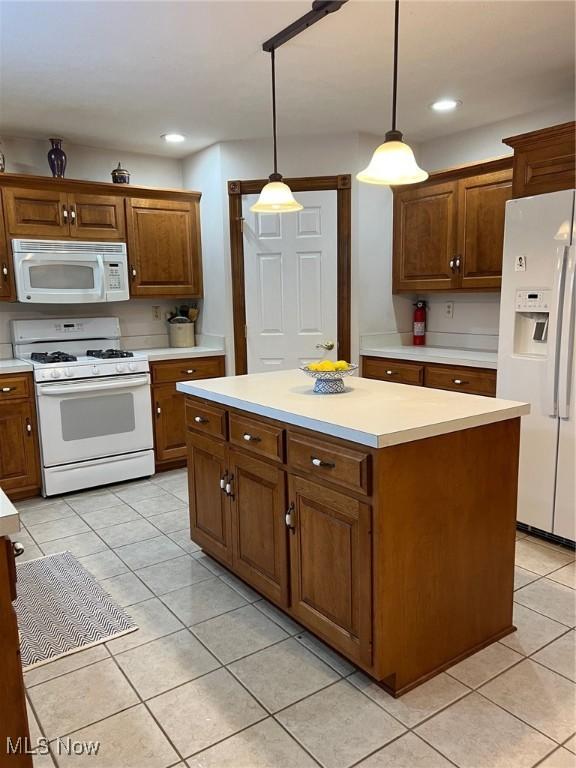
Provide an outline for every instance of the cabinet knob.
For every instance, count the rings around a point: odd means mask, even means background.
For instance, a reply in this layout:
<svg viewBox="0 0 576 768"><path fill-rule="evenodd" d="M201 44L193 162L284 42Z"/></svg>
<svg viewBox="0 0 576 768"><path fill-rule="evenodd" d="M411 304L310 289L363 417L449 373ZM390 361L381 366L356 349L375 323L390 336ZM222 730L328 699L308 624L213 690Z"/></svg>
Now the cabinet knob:
<svg viewBox="0 0 576 768"><path fill-rule="evenodd" d="M234 500L233 486L232 484L234 477L235 476L231 475L227 477L225 485L225 493Z"/></svg>
<svg viewBox="0 0 576 768"><path fill-rule="evenodd" d="M458 255L455 260L455 267L458 271L460 269L461 261L461 257Z"/></svg>
<svg viewBox="0 0 576 768"><path fill-rule="evenodd" d="M315 457L311 457L311 461L312 463L315 467L326 468L334 468L336 463L324 461L319 458Z"/></svg>
<svg viewBox="0 0 576 768"><path fill-rule="evenodd" d="M0 391L3 393L8 393L14 389L14 387L4 386L6 387L2 387Z"/></svg>
<svg viewBox="0 0 576 768"><path fill-rule="evenodd" d="M13 542L13 551L14 557L19 557L24 553L25 549L24 545L20 542Z"/></svg>
<svg viewBox="0 0 576 768"><path fill-rule="evenodd" d="M156 411L157 415L161 415L162 411L161 408L157 403L156 406Z"/></svg>
<svg viewBox="0 0 576 768"><path fill-rule="evenodd" d="M390 369L385 371L386 375L391 376L397 375L396 374L396 372Z"/></svg>
<svg viewBox="0 0 576 768"><path fill-rule="evenodd" d="M456 384L457 385L466 385L468 382L458 378L454 378L456 379L452 379L452 383Z"/></svg>
<svg viewBox="0 0 576 768"><path fill-rule="evenodd" d="M255 435L251 435L250 433L244 433L243 435L243 439L248 442L260 442L261 438L260 437Z"/></svg>
<svg viewBox="0 0 576 768"><path fill-rule="evenodd" d="M26 430L28 435L31 435L32 431L32 426L29 419L27 417L26 422Z"/></svg>
<svg viewBox="0 0 576 768"><path fill-rule="evenodd" d="M220 482L220 486L221 490L225 490L227 482L227 472L221 477Z"/></svg>
<svg viewBox="0 0 576 768"><path fill-rule="evenodd" d="M70 210L70 213L72 224L75 224L76 222L76 212L74 207L73 206Z"/></svg>
<svg viewBox="0 0 576 768"><path fill-rule="evenodd" d="M195 373L196 371L196 369L189 369L185 370L182 370L181 373L184 374L190 375Z"/></svg>
<svg viewBox="0 0 576 768"><path fill-rule="evenodd" d="M68 219L68 211L66 207L67 206L63 206L63 217L66 222Z"/></svg>
<svg viewBox="0 0 576 768"><path fill-rule="evenodd" d="M8 268L6 264L3 264L2 267L2 275L5 277L9 276L8 275Z"/></svg>
<svg viewBox="0 0 576 768"><path fill-rule="evenodd" d="M194 421L199 424L203 424L208 423L209 420L206 418L199 415L194 417Z"/></svg>
<svg viewBox="0 0 576 768"><path fill-rule="evenodd" d="M134 278L135 278L137 274L137 272L135 268L134 267L130 267L130 273L133 279Z"/></svg>
<svg viewBox="0 0 576 768"><path fill-rule="evenodd" d="M454 268L455 262L454 258L451 258L449 261L449 267L452 272L454 272Z"/></svg>

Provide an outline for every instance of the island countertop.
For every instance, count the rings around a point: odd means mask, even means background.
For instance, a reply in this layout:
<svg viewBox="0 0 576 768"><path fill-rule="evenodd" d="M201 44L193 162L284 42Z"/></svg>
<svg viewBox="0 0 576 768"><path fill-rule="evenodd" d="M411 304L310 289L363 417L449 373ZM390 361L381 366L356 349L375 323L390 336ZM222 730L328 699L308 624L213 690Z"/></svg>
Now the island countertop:
<svg viewBox="0 0 576 768"><path fill-rule="evenodd" d="M9 535L16 533L20 530L20 524L19 515L17 510L0 487L0 536Z"/></svg>
<svg viewBox="0 0 576 768"><path fill-rule="evenodd" d="M321 395L312 393L313 381L298 369L218 378L177 383L178 391L224 405L375 448L390 446L515 418L529 413L530 407L525 403L354 377L345 379L347 392L336 395Z"/></svg>

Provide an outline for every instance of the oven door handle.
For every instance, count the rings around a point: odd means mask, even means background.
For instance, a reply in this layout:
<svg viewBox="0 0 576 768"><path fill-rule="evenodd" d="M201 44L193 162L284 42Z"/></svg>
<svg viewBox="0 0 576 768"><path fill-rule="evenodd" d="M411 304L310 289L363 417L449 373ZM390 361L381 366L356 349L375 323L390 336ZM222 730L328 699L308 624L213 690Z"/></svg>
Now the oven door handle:
<svg viewBox="0 0 576 768"><path fill-rule="evenodd" d="M131 389L136 387L149 385L149 377L147 374L140 377L134 377L124 376L116 378L107 379L99 379L96 383L94 380L86 382L65 384L41 384L37 386L38 395L43 396L56 396L79 393L90 392L103 392L115 389Z"/></svg>

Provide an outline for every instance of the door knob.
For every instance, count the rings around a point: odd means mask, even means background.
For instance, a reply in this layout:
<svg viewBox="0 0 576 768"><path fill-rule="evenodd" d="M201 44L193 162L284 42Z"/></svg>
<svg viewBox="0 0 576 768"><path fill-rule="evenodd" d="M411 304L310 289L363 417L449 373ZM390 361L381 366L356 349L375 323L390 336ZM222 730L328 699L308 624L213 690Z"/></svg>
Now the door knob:
<svg viewBox="0 0 576 768"><path fill-rule="evenodd" d="M335 346L334 342L330 341L329 341L317 344L316 345L316 349L323 349L327 351L329 351L333 350Z"/></svg>

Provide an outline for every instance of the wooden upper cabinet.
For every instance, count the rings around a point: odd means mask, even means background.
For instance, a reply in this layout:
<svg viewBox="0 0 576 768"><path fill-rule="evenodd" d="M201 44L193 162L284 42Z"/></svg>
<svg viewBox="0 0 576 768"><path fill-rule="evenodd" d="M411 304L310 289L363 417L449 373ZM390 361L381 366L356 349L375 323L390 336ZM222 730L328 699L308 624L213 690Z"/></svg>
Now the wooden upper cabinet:
<svg viewBox="0 0 576 768"><path fill-rule="evenodd" d="M568 122L540 130L504 139L503 142L514 149L513 184L513 194L514 198L547 193L576 187L576 122Z"/></svg>
<svg viewBox="0 0 576 768"><path fill-rule="evenodd" d="M456 254L456 221L457 185L453 182L448 182L403 189L395 194L394 205L394 289L398 291L414 291L431 289L446 290L456 287L458 277L450 265Z"/></svg>
<svg viewBox="0 0 576 768"><path fill-rule="evenodd" d="M172 296L198 298L202 296L202 277L199 208L198 201L185 201L129 198L126 202L129 266L131 281L131 295L136 296Z"/></svg>
<svg viewBox="0 0 576 768"><path fill-rule="evenodd" d="M293 517L290 537L291 611L295 617L301 619L318 634L349 657L370 664L372 659L372 581L371 508L355 499L290 474L289 479L289 500Z"/></svg>
<svg viewBox="0 0 576 768"><path fill-rule="evenodd" d="M428 181L413 186L399 187L394 190L393 292L419 292L474 289L478 291L500 287L505 213L506 202L511 196L512 184L511 157L433 174Z"/></svg>
<svg viewBox="0 0 576 768"><path fill-rule="evenodd" d="M110 195L102 195L80 194L75 193L68 195L70 234L72 238L88 239L96 241L109 240L125 240L125 221L124 198Z"/></svg>
<svg viewBox="0 0 576 768"><path fill-rule="evenodd" d="M501 284L503 245L506 202L512 197L512 170L506 170L498 172L469 177L458 182L458 245L460 288L498 288Z"/></svg>
<svg viewBox="0 0 576 768"><path fill-rule="evenodd" d="M125 224L124 201L121 196L68 193L60 190L17 189L8 187L3 191L6 226L10 236L23 238L28 237L52 239L125 240Z"/></svg>
<svg viewBox="0 0 576 768"><path fill-rule="evenodd" d="M6 228L9 236L18 238L31 237L50 239L60 239L69 237L68 194L58 189L50 190L8 187L3 189L3 199Z"/></svg>
<svg viewBox="0 0 576 768"><path fill-rule="evenodd" d="M13 301L16 299L14 279L12 260L4 227L4 220L0 205L0 301Z"/></svg>

